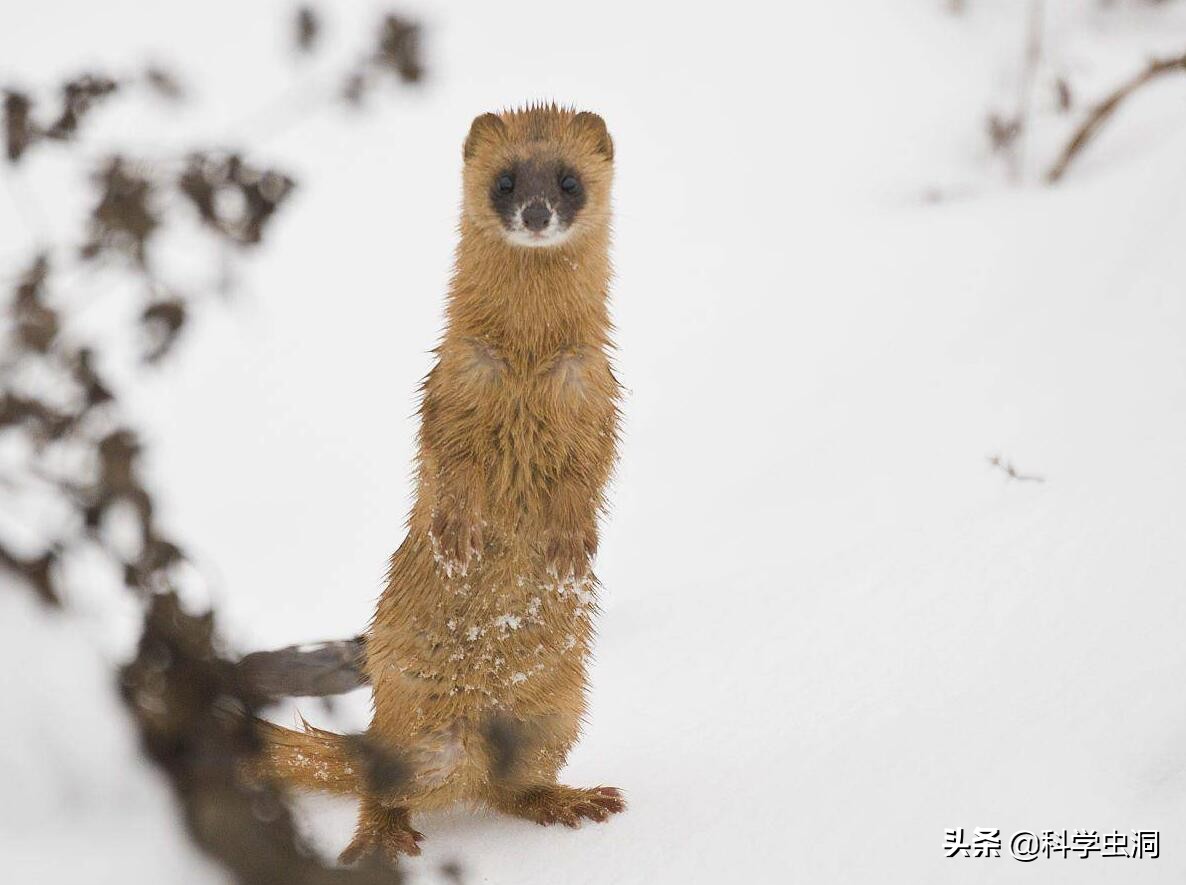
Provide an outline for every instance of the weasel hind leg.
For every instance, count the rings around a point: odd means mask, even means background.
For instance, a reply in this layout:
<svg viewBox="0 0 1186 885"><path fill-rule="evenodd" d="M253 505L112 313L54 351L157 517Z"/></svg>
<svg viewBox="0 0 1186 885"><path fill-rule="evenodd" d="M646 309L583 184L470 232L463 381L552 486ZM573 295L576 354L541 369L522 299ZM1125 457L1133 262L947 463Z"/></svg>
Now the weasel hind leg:
<svg viewBox="0 0 1186 885"><path fill-rule="evenodd" d="M558 784L549 784L505 792L496 797L495 806L505 813L531 820L542 825L559 823L569 827L577 827L583 818L603 823L613 814L625 811L626 804L621 791L614 787L576 788Z"/></svg>
<svg viewBox="0 0 1186 885"><path fill-rule="evenodd" d="M420 855L419 842L425 837L411 826L409 808L405 806L387 807L374 797L365 797L362 802L354 838L339 857L339 862L347 866L377 851L388 863L395 865L400 855Z"/></svg>

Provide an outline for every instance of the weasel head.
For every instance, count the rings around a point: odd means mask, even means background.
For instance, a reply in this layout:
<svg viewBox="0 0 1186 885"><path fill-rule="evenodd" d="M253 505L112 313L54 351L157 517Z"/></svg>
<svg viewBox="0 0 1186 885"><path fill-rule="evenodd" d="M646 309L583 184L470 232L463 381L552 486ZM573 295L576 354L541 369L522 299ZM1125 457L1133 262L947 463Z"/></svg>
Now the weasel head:
<svg viewBox="0 0 1186 885"><path fill-rule="evenodd" d="M584 234L608 228L613 144L602 118L593 113L542 105L498 114L483 114L474 120L464 146L464 214L479 232L516 248L548 248L579 240Z"/></svg>

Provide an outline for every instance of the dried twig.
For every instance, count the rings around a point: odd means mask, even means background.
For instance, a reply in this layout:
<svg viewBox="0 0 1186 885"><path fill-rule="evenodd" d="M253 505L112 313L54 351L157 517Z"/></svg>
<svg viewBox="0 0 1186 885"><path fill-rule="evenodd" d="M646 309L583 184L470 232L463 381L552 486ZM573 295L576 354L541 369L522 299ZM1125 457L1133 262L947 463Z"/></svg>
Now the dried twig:
<svg viewBox="0 0 1186 885"><path fill-rule="evenodd" d="M1176 57L1151 61L1144 71L1123 84L1093 108L1063 151L1060 157L1047 174L1048 183L1056 183L1063 177L1071 164L1126 99L1142 87L1166 74L1176 71L1186 72L1186 54Z"/></svg>
<svg viewBox="0 0 1186 885"><path fill-rule="evenodd" d="M1003 471L1011 480L1034 482L1041 483L1045 481L1045 477L1034 474L1024 474L1017 471L1012 462L1004 459L1000 455L995 455L988 458L990 465Z"/></svg>

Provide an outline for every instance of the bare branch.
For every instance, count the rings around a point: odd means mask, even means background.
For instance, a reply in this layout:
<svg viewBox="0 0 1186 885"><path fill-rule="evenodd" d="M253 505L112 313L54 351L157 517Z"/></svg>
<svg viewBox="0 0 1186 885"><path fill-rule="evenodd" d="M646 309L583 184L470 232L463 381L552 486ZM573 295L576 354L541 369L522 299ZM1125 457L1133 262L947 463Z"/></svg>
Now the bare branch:
<svg viewBox="0 0 1186 885"><path fill-rule="evenodd" d="M191 616L172 593L154 595L149 602L136 657L120 673L121 694L139 728L143 750L157 764L171 785L188 831L199 848L220 862L238 885L339 885L396 885L404 879L398 870L364 866L351 870L328 866L311 851L298 831L281 794L270 784L253 782L243 776L245 768L256 757L266 725L257 721L253 713L266 701L236 666L222 655L212 613Z"/></svg>
<svg viewBox="0 0 1186 885"><path fill-rule="evenodd" d="M1033 474L1023 474L1018 471L1011 462L1002 458L998 455L994 455L987 459L992 466L1003 471L1012 480L1041 483L1045 481L1045 477Z"/></svg>
<svg viewBox="0 0 1186 885"><path fill-rule="evenodd" d="M1143 86L1173 71L1186 71L1186 54L1172 58L1151 61L1143 72L1123 84L1090 111L1087 117L1065 148L1059 159L1047 174L1047 181L1052 184L1060 181L1071 164L1126 99Z"/></svg>

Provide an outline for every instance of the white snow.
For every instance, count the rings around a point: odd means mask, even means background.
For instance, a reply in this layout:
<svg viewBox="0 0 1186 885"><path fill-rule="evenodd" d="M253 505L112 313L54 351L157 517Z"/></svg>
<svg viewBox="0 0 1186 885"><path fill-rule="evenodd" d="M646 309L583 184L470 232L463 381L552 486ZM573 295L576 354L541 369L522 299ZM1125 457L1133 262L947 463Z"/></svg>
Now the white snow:
<svg viewBox="0 0 1186 885"><path fill-rule="evenodd" d="M499 629L504 633L518 629L522 622L521 618L515 615L509 614L504 614L494 619L492 626Z"/></svg>
<svg viewBox="0 0 1186 885"><path fill-rule="evenodd" d="M543 2L423 6L432 79L422 94L396 92L365 116L332 108L279 130L258 109L293 80L314 83L330 58L294 71L282 48L289 5L44 1L9 15L0 36L2 80L45 82L85 59L126 65L151 50L201 86L201 107L150 127L129 103L97 111L88 142L97 152L133 131L155 153L204 132L255 138L302 183L234 300L203 310L175 362L137 393L169 524L197 547L226 631L245 650L351 636L366 624L409 505L415 393L439 331L456 221L461 141L474 114L533 98L557 98L602 112L617 143L614 314L626 400L621 462L597 562L601 593L588 728L564 775L571 784L622 786L629 812L575 832L463 811L424 820L425 855L407 865L428 880L443 861L459 860L471 882L1179 882L1186 873L1186 641L1186 171L1186 75L1134 97L1057 190L1036 183L1077 117L1057 118L1045 91L1034 98L1041 125L1024 146L1025 183L1013 186L983 144L986 112L1014 103L1027 3L968 1L969 15L949 17L946 2L734 3L715 10L610 2L575 10ZM0 850L20 881L217 882L171 818L166 789L141 765L112 689L111 668L134 635L132 612L77 590L85 616L49 617L3 592L5 725L0 747ZM1184 4L1065 2L1048 6L1048 62L1091 101L1159 53L1186 50ZM944 829L1161 829L1161 859L944 859ZM79 188L47 150L13 186L40 195L49 227L62 226ZM354 818L349 803L317 797L302 803L302 822L327 855L346 845ZM329 34L345 59L380 7L335 4ZM292 705L317 725L352 730L366 724L366 696L353 694L331 716L310 700ZM22 256L32 232L0 192L0 258ZM1013 482L986 461L996 454L1045 482ZM31 673L31 649L54 649Z"/></svg>

